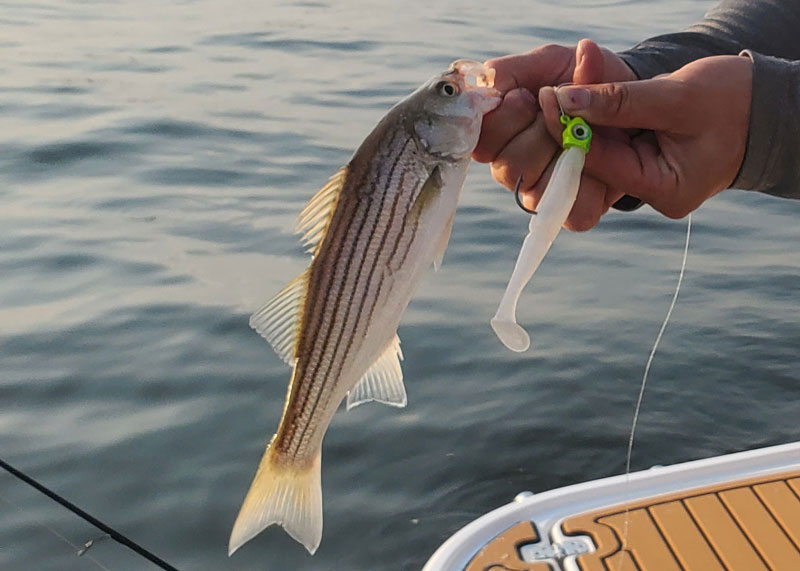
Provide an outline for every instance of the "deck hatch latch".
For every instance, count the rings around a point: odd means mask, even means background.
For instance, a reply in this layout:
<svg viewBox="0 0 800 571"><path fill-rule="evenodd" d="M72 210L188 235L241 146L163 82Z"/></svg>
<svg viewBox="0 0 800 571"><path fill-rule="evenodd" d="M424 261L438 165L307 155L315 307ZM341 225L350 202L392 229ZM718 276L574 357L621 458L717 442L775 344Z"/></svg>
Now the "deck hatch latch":
<svg viewBox="0 0 800 571"><path fill-rule="evenodd" d="M520 548L523 561L561 560L567 557L579 555L592 551L585 542L580 540L567 540L562 542L549 544L543 542L525 545Z"/></svg>

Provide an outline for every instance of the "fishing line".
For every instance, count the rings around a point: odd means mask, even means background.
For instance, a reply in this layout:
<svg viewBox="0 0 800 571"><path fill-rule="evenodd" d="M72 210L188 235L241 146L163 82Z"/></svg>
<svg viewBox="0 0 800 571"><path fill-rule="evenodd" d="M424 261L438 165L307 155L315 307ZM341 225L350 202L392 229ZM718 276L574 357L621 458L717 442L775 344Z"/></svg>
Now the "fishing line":
<svg viewBox="0 0 800 571"><path fill-rule="evenodd" d="M692 222L692 216L690 212L688 219L682 262L674 294L664 320L658 333L646 363L638 396L634 411L627 448L625 471L625 493L626 501L624 517L622 544L622 550L624 553L628 538L630 510L629 499L629 493L631 461L636 429L638 424L639 417L650 369L656 352L676 304L684 276L687 261ZM617 571L621 571L624 559L620 556Z"/></svg>
<svg viewBox="0 0 800 571"><path fill-rule="evenodd" d="M0 468L4 469L9 473L37 490L58 503L82 519L105 533L119 543L127 547L165 571L177 571L179 570L163 560L111 527L94 517L77 506L9 464L0 458ZM54 532L68 543L79 549L58 533Z"/></svg>
<svg viewBox="0 0 800 571"><path fill-rule="evenodd" d="M112 571L107 567L106 567L93 557L85 552L86 547L75 544L62 534L55 529L36 519L33 519L34 523L52 534L57 538L71 547L77 554L82 555L82 550L87 558L104 571ZM0 501L14 508L24 514L24 510L18 505L4 497L0 496Z"/></svg>

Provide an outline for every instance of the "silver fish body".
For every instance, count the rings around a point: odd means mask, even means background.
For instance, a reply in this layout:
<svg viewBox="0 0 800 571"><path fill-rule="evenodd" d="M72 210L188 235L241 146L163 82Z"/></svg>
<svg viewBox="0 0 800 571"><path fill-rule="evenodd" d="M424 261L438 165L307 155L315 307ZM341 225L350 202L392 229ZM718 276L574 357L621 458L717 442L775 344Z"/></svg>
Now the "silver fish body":
<svg viewBox="0 0 800 571"><path fill-rule="evenodd" d="M266 451L233 528L229 546L230 554L269 525L277 523L313 553L320 543L322 530L320 459L323 437L340 403L347 397L348 408L373 399L398 407L407 404L400 366L402 357L396 332L400 319L426 269L440 261L449 238L458 198L478 135L483 114L500 104L499 93L486 84L492 81L480 63L461 60L393 107L361 145L348 164L333 176L301 212L296 227L314 255L309 268L251 317L251 325L271 343L279 355L294 367L283 414L278 430ZM474 75L482 85L471 85L469 81Z"/></svg>

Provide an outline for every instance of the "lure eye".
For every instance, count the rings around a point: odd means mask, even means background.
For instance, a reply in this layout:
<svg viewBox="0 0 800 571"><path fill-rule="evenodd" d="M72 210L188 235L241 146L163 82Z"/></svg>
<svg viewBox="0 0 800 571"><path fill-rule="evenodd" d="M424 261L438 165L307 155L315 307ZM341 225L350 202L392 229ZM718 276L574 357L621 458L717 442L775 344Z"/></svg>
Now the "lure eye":
<svg viewBox="0 0 800 571"><path fill-rule="evenodd" d="M572 127L572 135L575 139L580 140L584 140L588 138L589 134L588 129L584 126L580 124L577 124Z"/></svg>
<svg viewBox="0 0 800 571"><path fill-rule="evenodd" d="M449 82L445 81L441 81L436 84L435 88L437 93L445 97L453 97L458 94L458 88L453 84Z"/></svg>

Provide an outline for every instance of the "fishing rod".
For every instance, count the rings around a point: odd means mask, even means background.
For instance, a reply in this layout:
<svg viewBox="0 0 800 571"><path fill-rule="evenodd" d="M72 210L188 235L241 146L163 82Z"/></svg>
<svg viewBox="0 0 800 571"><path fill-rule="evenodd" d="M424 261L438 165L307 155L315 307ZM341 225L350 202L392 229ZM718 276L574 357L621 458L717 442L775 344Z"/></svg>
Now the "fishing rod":
<svg viewBox="0 0 800 571"><path fill-rule="evenodd" d="M23 482L29 485L64 507L85 521L104 532L110 537L166 571L179 571L179 570L113 528L94 517L74 504L19 470L15 468L0 458L0 467Z"/></svg>

